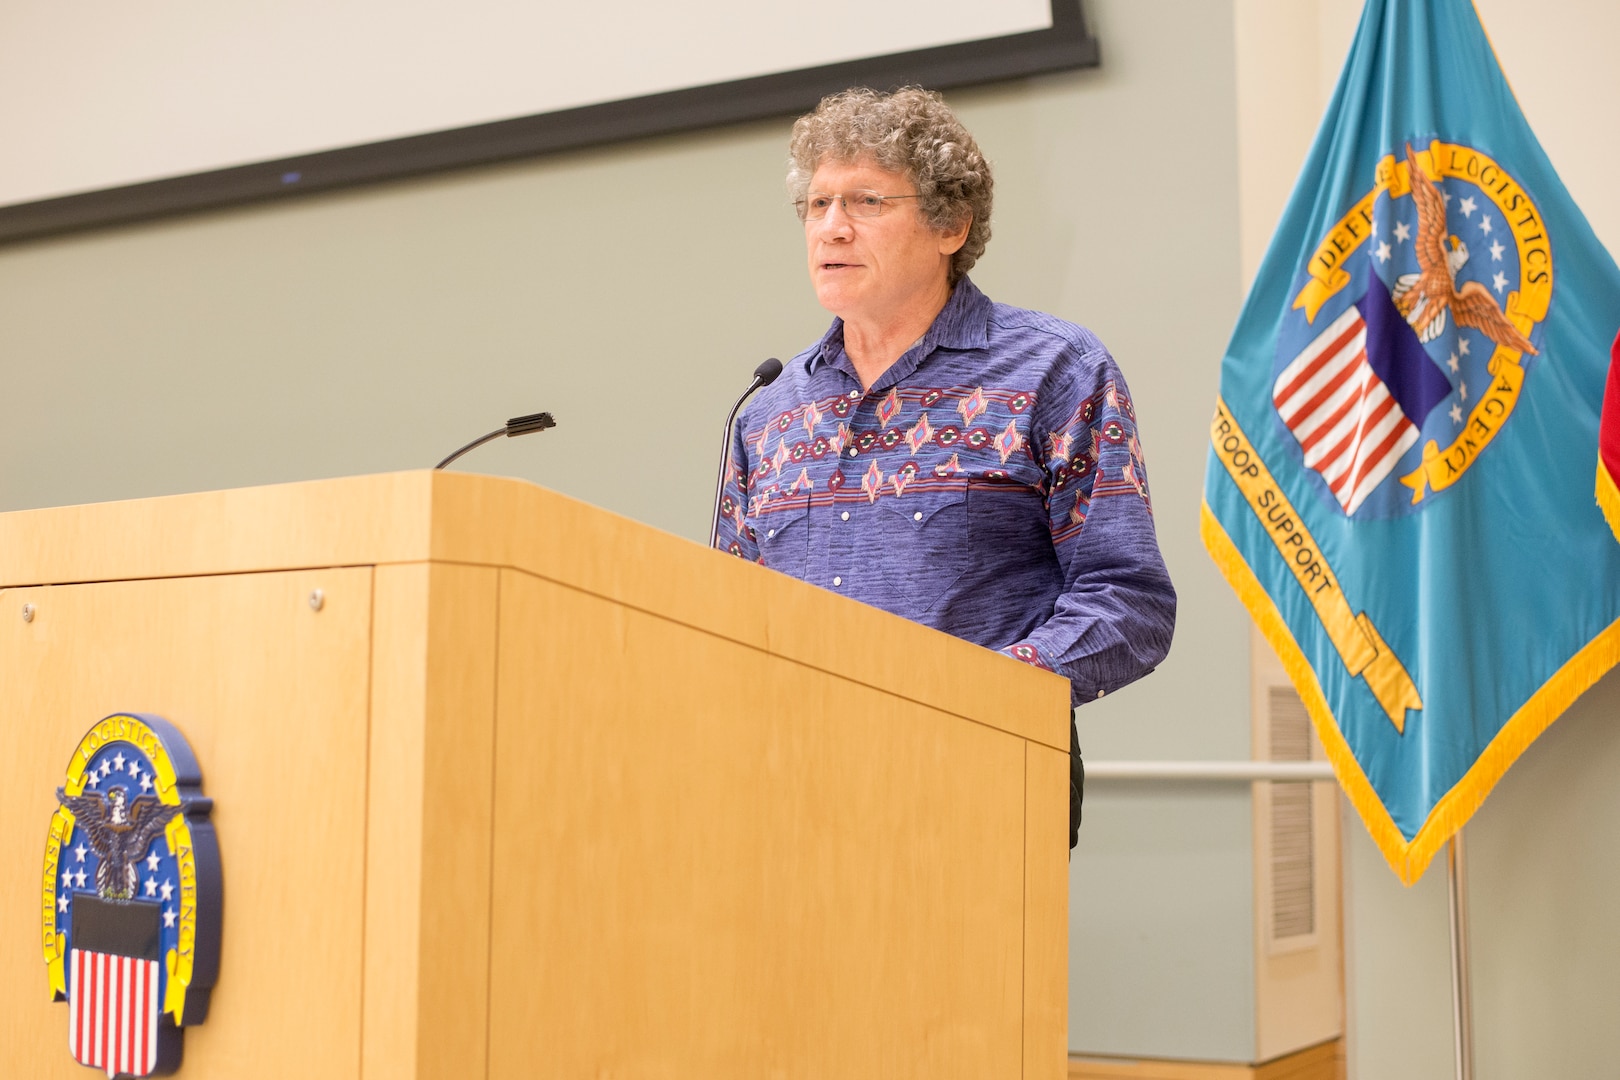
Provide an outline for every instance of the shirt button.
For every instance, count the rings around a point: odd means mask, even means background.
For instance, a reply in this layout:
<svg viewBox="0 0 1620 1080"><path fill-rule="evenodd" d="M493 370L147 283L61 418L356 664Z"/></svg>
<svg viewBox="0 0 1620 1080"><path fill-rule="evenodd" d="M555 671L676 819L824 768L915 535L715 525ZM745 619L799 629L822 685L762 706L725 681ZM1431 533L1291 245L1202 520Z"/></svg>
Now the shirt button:
<svg viewBox="0 0 1620 1080"><path fill-rule="evenodd" d="M834 586L841 586L842 581L841 576L835 576L833 579Z"/></svg>
<svg viewBox="0 0 1620 1080"><path fill-rule="evenodd" d="M772 529L767 532L767 538L774 538L775 532L776 530Z"/></svg>
<svg viewBox="0 0 1620 1080"><path fill-rule="evenodd" d="M915 512L913 516L915 521L921 521L924 515L919 511Z"/></svg>
<svg viewBox="0 0 1620 1080"><path fill-rule="evenodd" d="M851 447L848 452L850 457L854 457L857 456L857 448Z"/></svg>
<svg viewBox="0 0 1620 1080"><path fill-rule="evenodd" d="M1096 697L1100 699L1105 696L1105 691L1100 689L1097 692Z"/></svg>
<svg viewBox="0 0 1620 1080"><path fill-rule="evenodd" d="M851 400L858 399L859 395L859 391L853 390L849 392L848 396Z"/></svg>
<svg viewBox="0 0 1620 1080"><path fill-rule="evenodd" d="M840 516L842 521L848 521L850 516L848 511L843 511Z"/></svg>

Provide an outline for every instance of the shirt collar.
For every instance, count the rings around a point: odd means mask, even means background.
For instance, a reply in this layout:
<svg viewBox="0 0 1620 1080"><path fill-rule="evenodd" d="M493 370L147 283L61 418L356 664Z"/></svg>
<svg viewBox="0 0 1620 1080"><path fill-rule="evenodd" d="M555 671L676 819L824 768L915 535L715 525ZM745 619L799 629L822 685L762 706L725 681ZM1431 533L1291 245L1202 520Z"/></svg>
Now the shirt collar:
<svg viewBox="0 0 1620 1080"><path fill-rule="evenodd" d="M912 370L936 348L971 349L987 347L987 330L992 303L964 274L955 286L949 299L919 343L906 352L910 360L897 361L879 382L888 382L891 375L902 376ZM843 320L836 317L827 332L810 353L806 370L813 374L821 365L832 363L843 353Z"/></svg>

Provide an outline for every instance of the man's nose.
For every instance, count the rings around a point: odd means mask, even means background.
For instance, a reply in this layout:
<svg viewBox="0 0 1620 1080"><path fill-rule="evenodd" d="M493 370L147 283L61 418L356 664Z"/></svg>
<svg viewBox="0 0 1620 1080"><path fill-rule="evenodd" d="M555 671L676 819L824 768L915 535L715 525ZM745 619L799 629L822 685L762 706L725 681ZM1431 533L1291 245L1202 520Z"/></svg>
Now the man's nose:
<svg viewBox="0 0 1620 1080"><path fill-rule="evenodd" d="M829 238L849 235L852 230L852 224L842 197L832 199L824 215L817 224L819 234Z"/></svg>

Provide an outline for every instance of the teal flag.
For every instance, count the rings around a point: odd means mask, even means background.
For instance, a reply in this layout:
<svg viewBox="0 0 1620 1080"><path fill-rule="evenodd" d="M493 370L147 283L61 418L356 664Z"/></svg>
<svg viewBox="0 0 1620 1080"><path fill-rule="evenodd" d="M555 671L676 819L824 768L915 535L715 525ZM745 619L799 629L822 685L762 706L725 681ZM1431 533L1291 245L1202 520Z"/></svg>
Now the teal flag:
<svg viewBox="0 0 1620 1080"><path fill-rule="evenodd" d="M1522 115L1470 0L1368 0L1344 72L1224 357L1205 485L1203 541L1289 669L1343 786L1397 875L1411 884L1522 751L1579 695L1620 659L1620 550L1592 494L1609 345L1620 325L1620 272L1577 209ZM1607 120L1595 120L1592 138L1612 138Z"/></svg>

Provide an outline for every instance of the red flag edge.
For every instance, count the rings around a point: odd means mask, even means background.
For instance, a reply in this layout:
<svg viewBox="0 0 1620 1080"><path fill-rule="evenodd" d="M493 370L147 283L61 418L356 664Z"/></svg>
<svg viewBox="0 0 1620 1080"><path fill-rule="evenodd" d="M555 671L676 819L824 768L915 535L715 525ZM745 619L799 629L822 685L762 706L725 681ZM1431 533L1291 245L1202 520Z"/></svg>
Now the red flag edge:
<svg viewBox="0 0 1620 1080"><path fill-rule="evenodd" d="M1611 528L1620 540L1620 334L1617 335L1611 350L1611 367L1608 376L1599 429L1599 458L1596 481L1596 500Z"/></svg>

